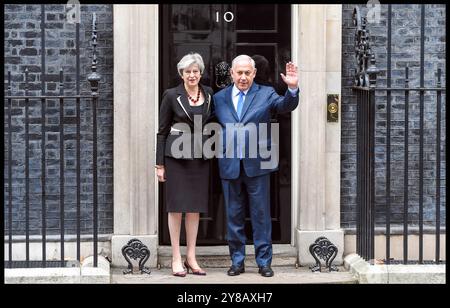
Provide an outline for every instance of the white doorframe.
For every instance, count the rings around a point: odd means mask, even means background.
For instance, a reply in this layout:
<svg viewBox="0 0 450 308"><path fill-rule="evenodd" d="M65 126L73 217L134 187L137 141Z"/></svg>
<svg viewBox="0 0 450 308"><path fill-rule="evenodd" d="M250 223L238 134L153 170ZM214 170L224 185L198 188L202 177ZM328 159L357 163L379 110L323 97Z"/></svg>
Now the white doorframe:
<svg viewBox="0 0 450 308"><path fill-rule="evenodd" d="M299 108L296 108L291 114L291 155L292 159L291 164L291 233L291 245L295 247L295 234L297 223L297 215L299 204L299 170L300 162L296 158L300 157L299 126ZM299 64L298 51L299 50L298 39L299 19L298 21L299 11L298 12L299 7L296 3L291 6L291 52L292 62L298 65Z"/></svg>

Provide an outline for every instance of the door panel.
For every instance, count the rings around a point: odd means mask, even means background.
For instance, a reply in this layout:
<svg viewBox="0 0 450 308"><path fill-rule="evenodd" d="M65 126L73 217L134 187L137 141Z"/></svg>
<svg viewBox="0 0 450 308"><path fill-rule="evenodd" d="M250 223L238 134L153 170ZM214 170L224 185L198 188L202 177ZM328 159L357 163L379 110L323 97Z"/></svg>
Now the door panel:
<svg viewBox="0 0 450 308"><path fill-rule="evenodd" d="M176 65L183 55L193 51L201 54L205 63L205 70L201 82L212 87L215 92L221 89L216 83L215 66L220 62L225 61L230 65L233 58L240 54L264 56L270 65L267 77L261 80L262 74L256 76L255 82L272 85L280 95L288 89L279 76L280 72L285 72L285 63L290 60L290 38L291 32L290 5L251 5L247 4L201 5L164 4L159 6L161 23L160 42L160 96L166 88L177 86L181 81L176 69ZM273 231L272 236L274 243L289 243L291 223L291 196L290 173L291 164L290 127L290 114L275 116L271 121L279 123L280 133L280 170L271 174L271 210ZM226 226L225 211L217 160L211 160L212 172L210 180L210 191L209 214L201 216L197 244L202 245L225 245ZM170 245L164 199L164 184L159 183L160 231L160 245ZM253 242L248 207L246 213L246 232L249 244ZM185 243L185 234L183 225L180 242Z"/></svg>

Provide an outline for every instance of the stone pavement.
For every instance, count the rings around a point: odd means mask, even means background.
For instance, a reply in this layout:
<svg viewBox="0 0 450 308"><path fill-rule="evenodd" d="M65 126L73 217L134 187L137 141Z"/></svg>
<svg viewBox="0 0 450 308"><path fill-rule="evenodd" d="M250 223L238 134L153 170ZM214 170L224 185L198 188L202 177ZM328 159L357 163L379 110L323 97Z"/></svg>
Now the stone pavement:
<svg viewBox="0 0 450 308"><path fill-rule="evenodd" d="M338 272L329 272L325 269L320 272L313 273L308 267L301 267L297 268L290 266L273 266L272 268L276 274L272 277L268 278L260 275L257 267L246 267L246 272L238 276L231 277L226 274L227 268L203 268L207 272L207 276L200 276L189 274L185 277L176 277L172 275L171 268L151 269L151 274L131 274L123 275L124 268L111 268L111 283L118 284L355 284L359 282L341 265Z"/></svg>

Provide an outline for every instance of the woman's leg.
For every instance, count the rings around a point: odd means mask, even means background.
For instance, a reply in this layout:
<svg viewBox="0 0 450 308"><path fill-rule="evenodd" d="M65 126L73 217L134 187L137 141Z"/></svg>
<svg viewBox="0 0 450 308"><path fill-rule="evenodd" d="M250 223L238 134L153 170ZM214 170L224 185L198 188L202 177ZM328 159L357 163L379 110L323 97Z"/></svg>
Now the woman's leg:
<svg viewBox="0 0 450 308"><path fill-rule="evenodd" d="M182 213L178 213L168 212L168 223L171 242L172 252L172 268L173 272L182 272L184 269L182 263L180 248L180 234L182 217Z"/></svg>
<svg viewBox="0 0 450 308"><path fill-rule="evenodd" d="M200 267L196 260L196 255L195 251L196 247L196 241L198 232L199 220L199 213L186 213L185 228L186 226L186 238L187 246L186 255L188 264L194 269L199 269Z"/></svg>

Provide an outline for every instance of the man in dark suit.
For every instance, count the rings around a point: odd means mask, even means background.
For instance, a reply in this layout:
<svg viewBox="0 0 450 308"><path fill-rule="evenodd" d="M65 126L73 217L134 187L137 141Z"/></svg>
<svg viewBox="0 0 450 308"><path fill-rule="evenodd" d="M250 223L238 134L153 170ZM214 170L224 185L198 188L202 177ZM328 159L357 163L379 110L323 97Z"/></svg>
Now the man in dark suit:
<svg viewBox="0 0 450 308"><path fill-rule="evenodd" d="M282 79L289 86L284 96L278 95L272 87L263 86L253 82L256 75L255 61L247 55L240 55L233 60L230 72L234 83L214 95L215 114L222 128L222 135L224 139L222 152L218 159L226 208L227 222L227 236L232 264L227 273L231 276L238 275L245 272L245 245L246 239L244 230L245 220L245 205L248 200L252 226L256 260L261 276L270 277L274 275L271 265L272 257L272 251L270 203L270 172L277 170L278 166L278 160L274 165L259 151L268 149L272 152L278 145L272 142L271 134L261 134L260 130L269 128L272 113L283 113L290 112L297 107L299 100L298 77L297 68L292 62L286 63L286 75L281 74ZM251 155L250 151L254 153L256 144L258 144L257 155ZM245 132L239 135L239 128ZM256 139L258 142L249 142Z"/></svg>

